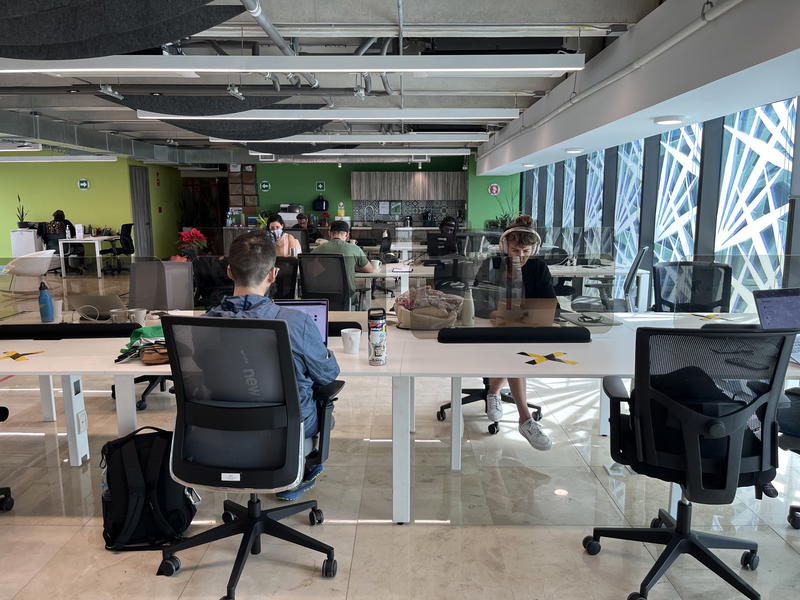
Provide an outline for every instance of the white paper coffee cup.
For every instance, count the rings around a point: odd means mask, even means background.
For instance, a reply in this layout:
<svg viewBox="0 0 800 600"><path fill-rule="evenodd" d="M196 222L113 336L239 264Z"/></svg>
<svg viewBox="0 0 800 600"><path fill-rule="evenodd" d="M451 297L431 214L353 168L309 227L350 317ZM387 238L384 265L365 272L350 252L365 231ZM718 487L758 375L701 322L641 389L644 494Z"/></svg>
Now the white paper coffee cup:
<svg viewBox="0 0 800 600"><path fill-rule="evenodd" d="M349 328L345 329L342 329L341 334L343 345L343 352L349 354L358 354L360 348L361 330L356 328Z"/></svg>

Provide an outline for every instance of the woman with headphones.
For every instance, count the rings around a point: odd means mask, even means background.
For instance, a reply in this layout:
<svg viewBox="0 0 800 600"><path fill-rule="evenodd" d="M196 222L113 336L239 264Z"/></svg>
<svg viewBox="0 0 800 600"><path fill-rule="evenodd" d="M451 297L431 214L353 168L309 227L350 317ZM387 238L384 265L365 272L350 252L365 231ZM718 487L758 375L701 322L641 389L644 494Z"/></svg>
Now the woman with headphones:
<svg viewBox="0 0 800 600"><path fill-rule="evenodd" d="M518 257L521 271L524 298L556 298L552 277L545 262L536 255L541 245L541 238L532 227L533 221L529 215L520 215L502 235L499 244L501 254L507 259L509 280L512 261ZM519 414L519 432L535 449L545 451L552 447L552 441L537 422L533 420L527 405L526 378L509 378L508 383ZM490 420L496 422L503 418L503 410L500 392L505 379L501 378L491 378L487 401L487 415Z"/></svg>

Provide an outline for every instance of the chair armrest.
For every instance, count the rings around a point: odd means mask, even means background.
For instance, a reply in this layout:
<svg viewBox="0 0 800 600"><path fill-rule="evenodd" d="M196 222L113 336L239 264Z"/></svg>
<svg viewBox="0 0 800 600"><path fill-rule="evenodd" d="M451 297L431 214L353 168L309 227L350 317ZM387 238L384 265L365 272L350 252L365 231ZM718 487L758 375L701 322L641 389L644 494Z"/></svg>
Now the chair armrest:
<svg viewBox="0 0 800 600"><path fill-rule="evenodd" d="M313 393L314 397L318 402L325 403L335 400L337 395L345 385L345 382L341 380L334 380L334 381L323 386L313 386Z"/></svg>
<svg viewBox="0 0 800 600"><path fill-rule="evenodd" d="M603 378L602 384L604 393L608 396L610 404L609 423L609 443L610 453L615 462L622 464L631 464L630 457L624 455L624 447L623 436L631 434L629 430L623 431L622 415L620 408L621 402L630 403L630 398L622 382L621 378L613 376L608 376Z"/></svg>
<svg viewBox="0 0 800 600"><path fill-rule="evenodd" d="M620 402L630 402L630 397L620 377L612 376L605 376L602 381L603 389L606 395L612 400L612 404L616 402L617 406Z"/></svg>

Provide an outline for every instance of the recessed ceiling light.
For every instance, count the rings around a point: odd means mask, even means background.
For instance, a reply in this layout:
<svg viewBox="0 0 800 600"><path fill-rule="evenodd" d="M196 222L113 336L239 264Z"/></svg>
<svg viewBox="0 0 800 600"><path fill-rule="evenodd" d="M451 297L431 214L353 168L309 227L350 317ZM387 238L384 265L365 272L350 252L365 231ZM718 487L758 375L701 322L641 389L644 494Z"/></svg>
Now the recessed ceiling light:
<svg viewBox="0 0 800 600"><path fill-rule="evenodd" d="M568 154L576 155L584 153L584 149L580 148L568 148L564 151Z"/></svg>
<svg viewBox="0 0 800 600"><path fill-rule="evenodd" d="M657 125L681 125L684 121L684 117L676 115L671 115L667 116L654 117L653 122Z"/></svg>
<svg viewBox="0 0 800 600"><path fill-rule="evenodd" d="M153 96L161 96L161 93L159 92L151 92L150 95Z"/></svg>
<svg viewBox="0 0 800 600"><path fill-rule="evenodd" d="M525 168L533 168L537 166L534 164L528 163L521 165Z"/></svg>

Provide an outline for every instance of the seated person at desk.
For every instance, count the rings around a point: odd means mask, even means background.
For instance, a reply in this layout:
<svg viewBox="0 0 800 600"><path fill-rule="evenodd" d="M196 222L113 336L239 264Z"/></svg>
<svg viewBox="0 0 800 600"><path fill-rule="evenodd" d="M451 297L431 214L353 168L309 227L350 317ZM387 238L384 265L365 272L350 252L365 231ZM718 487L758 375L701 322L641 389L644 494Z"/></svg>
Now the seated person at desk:
<svg viewBox="0 0 800 600"><path fill-rule="evenodd" d="M520 215L502 235L500 241L500 250L507 257L506 272L499 274L507 280L511 278L511 260L515 257L519 257L523 288L523 298L556 298L551 275L547 266L541 258L535 256L541 244L540 236L532 229L532 220L530 216ZM532 418L527 405L526 384L525 378L509 378L508 383L519 414L519 433L537 450L548 450L553 446L550 438ZM499 421L503 415L503 408L500 393L505 378L491 378L487 399L487 415L491 421ZM496 282L504 285L508 282Z"/></svg>
<svg viewBox="0 0 800 600"><path fill-rule="evenodd" d="M457 226L457 222L455 218L451 216L446 216L439 224L440 233L431 233L427 235L427 252L429 256L440 256L452 254L458 254L459 250L456 238Z"/></svg>
<svg viewBox="0 0 800 600"><path fill-rule="evenodd" d="M52 249L58 252L59 248L58 240L67 238L67 231L72 239L76 237L76 231L74 226L65 216L64 211L59 209L53 213L53 219L44 225L45 232L46 249Z"/></svg>
<svg viewBox="0 0 800 600"><path fill-rule="evenodd" d="M307 230L308 244L313 244L322 236L318 229L314 225L310 223L309 217L304 213L299 213L297 216L297 223L289 229L296 230Z"/></svg>
<svg viewBox="0 0 800 600"><path fill-rule="evenodd" d="M313 395L313 386L324 386L335 380L340 371L336 358L326 349L318 330L309 316L299 311L280 307L265 295L276 278L274 245L262 233L250 232L237 237L232 243L229 251L227 273L234 282L233 296L225 296L220 305L208 311L205 316L233 318L274 319L286 321L290 337L298 391L306 439L314 436L318 430L317 409ZM277 493L279 499L292 500L314 485L315 479L323 469L319 464L314 470L305 472L303 480L295 489Z"/></svg>
<svg viewBox="0 0 800 600"><path fill-rule="evenodd" d="M341 254L344 258L348 281L349 290L351 298L356 291L355 272L372 273L374 269L363 250L353 243L348 243L350 227L345 221L333 221L330 226L329 235L330 241L312 250L311 254Z"/></svg>
<svg viewBox="0 0 800 600"><path fill-rule="evenodd" d="M271 215L267 221L267 225L271 238L274 243L276 255L282 257L295 256L301 253L301 247L299 241L291 235L284 235L284 221L280 215Z"/></svg>

